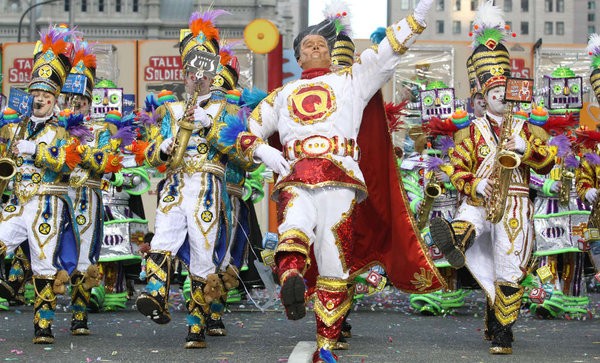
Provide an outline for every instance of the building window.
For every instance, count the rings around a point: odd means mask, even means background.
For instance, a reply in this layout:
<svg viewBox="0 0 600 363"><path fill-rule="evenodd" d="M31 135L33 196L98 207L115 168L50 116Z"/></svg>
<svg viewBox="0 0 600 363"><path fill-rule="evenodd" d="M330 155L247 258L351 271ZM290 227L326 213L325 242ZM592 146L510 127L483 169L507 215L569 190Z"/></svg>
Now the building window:
<svg viewBox="0 0 600 363"><path fill-rule="evenodd" d="M87 0L81 0L81 12L87 12Z"/></svg>
<svg viewBox="0 0 600 363"><path fill-rule="evenodd" d="M504 0L504 8L503 8L505 12L512 12L512 8L513 4L512 5L512 0Z"/></svg>
<svg viewBox="0 0 600 363"><path fill-rule="evenodd" d="M588 13L588 22L595 22L595 13Z"/></svg>
<svg viewBox="0 0 600 363"><path fill-rule="evenodd" d="M553 33L553 23L551 22L545 22L544 25L544 34L547 35L552 35Z"/></svg>
<svg viewBox="0 0 600 363"><path fill-rule="evenodd" d="M545 0L545 12L552 12L553 4L553 0Z"/></svg>
<svg viewBox="0 0 600 363"><path fill-rule="evenodd" d="M588 25L588 34L591 34L596 32L595 25Z"/></svg>
<svg viewBox="0 0 600 363"><path fill-rule="evenodd" d="M443 34L444 32L444 22L443 20L440 20L436 21L436 29L438 34Z"/></svg>
<svg viewBox="0 0 600 363"><path fill-rule="evenodd" d="M98 11L100 12L104 12L104 0L98 0Z"/></svg>
<svg viewBox="0 0 600 363"><path fill-rule="evenodd" d="M470 9L471 11L475 11L477 10L478 2L477 0L471 0L470 5Z"/></svg>
<svg viewBox="0 0 600 363"><path fill-rule="evenodd" d="M437 0L436 5L436 10L439 11L444 11L444 4L445 0Z"/></svg>
<svg viewBox="0 0 600 363"><path fill-rule="evenodd" d="M528 22L521 22L521 25L520 34L524 35L528 35L529 31L529 26Z"/></svg>
<svg viewBox="0 0 600 363"><path fill-rule="evenodd" d="M529 10L529 0L521 0L521 11L524 12L528 12Z"/></svg>
<svg viewBox="0 0 600 363"><path fill-rule="evenodd" d="M65 0L64 3L64 10L65 12L69 12L70 10L70 0Z"/></svg>
<svg viewBox="0 0 600 363"><path fill-rule="evenodd" d="M474 21L470 21L469 24L469 31L472 31L473 29L473 27Z"/></svg>
<svg viewBox="0 0 600 363"><path fill-rule="evenodd" d="M409 2L411 1L407 0L401 0L400 5L400 9L403 10L408 10L410 5Z"/></svg>
<svg viewBox="0 0 600 363"><path fill-rule="evenodd" d="M461 32L461 21L453 21L452 26L453 35L454 34L460 34Z"/></svg>
<svg viewBox="0 0 600 363"><path fill-rule="evenodd" d="M138 12L139 10L139 1L137 0L131 0L133 1L132 4L132 11L134 12Z"/></svg>
<svg viewBox="0 0 600 363"><path fill-rule="evenodd" d="M564 26L564 22L560 21L559 21L557 22L556 23L556 35L564 35L564 30L565 32Z"/></svg>
<svg viewBox="0 0 600 363"><path fill-rule="evenodd" d="M595 1L588 1L588 10L595 10L596 6L595 5Z"/></svg>
<svg viewBox="0 0 600 363"><path fill-rule="evenodd" d="M560 13L564 12L564 0L557 0L556 5L556 12L560 12Z"/></svg>
<svg viewBox="0 0 600 363"><path fill-rule="evenodd" d="M454 6L453 10L456 11L460 11L461 9L461 0L455 0L454 5Z"/></svg>
<svg viewBox="0 0 600 363"><path fill-rule="evenodd" d="M122 6L122 1L120 0L115 0L115 8L116 12L121 12Z"/></svg>

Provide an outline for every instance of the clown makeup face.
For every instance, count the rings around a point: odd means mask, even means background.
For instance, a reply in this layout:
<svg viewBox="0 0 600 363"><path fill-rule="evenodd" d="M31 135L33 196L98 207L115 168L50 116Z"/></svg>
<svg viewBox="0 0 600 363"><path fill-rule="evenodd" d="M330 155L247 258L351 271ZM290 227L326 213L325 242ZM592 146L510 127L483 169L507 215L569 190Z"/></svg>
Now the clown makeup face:
<svg viewBox="0 0 600 363"><path fill-rule="evenodd" d="M495 116L502 116L504 112L505 106L504 98L505 94L505 86L498 86L491 89L486 93L485 98L487 106L487 111L491 114Z"/></svg>
<svg viewBox="0 0 600 363"><path fill-rule="evenodd" d="M197 77L195 73L190 72L186 72L184 82L185 89L187 94L191 95L197 90L200 96L208 94L214 79L213 77L210 77L205 74L200 78Z"/></svg>
<svg viewBox="0 0 600 363"><path fill-rule="evenodd" d="M486 106L486 102L482 94L481 93L477 93L473 96L472 101L472 106L474 113L475 117L483 117L485 114Z"/></svg>
<svg viewBox="0 0 600 363"><path fill-rule="evenodd" d="M66 107L72 107L74 113L79 114L87 115L90 113L91 105L90 101L87 96L77 95L71 95L68 103Z"/></svg>
<svg viewBox="0 0 600 363"><path fill-rule="evenodd" d="M327 42L323 36L315 34L305 36L300 45L300 56L298 60L299 66L304 70L314 68L329 68L331 65L331 60L330 51Z"/></svg>
<svg viewBox="0 0 600 363"><path fill-rule="evenodd" d="M44 91L38 90L34 90L30 94L34 97L33 108L33 116L42 118L49 116L53 113L54 106L56 102L56 97L54 94Z"/></svg>

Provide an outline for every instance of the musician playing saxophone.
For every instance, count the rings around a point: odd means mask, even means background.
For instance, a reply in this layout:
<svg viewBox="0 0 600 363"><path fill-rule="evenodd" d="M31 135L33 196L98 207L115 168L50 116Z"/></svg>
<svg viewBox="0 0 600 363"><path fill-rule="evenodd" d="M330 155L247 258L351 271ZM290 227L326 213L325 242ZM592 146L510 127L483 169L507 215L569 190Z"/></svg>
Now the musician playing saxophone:
<svg viewBox="0 0 600 363"><path fill-rule="evenodd" d="M525 122L526 117L519 117L506 108L505 95L506 80L510 73L510 64L508 50L501 42L502 37L480 37L483 31L499 26L504 30L504 24L491 24L499 18L489 19L479 19L482 23L475 27L475 38L478 42L473 53L470 57L487 104L486 114L473 120L468 126L461 129L454 135L456 145L450 157L454 171L450 173L452 182L462 195L462 200L452 224L441 218L431 220L431 234L434 242L452 265L457 268L466 265L487 295L487 307L485 337L491 341L490 354L512 354L512 326L517 319L523 290L519 283L525 275L527 264L531 255L533 234L532 217L533 208L529 196L529 169L545 174L552 168L557 149L546 144L547 135L541 128ZM499 149L516 153L522 164L512 170L507 180L492 180L491 175L496 166L496 154ZM493 194L499 193L501 188L507 188L507 196L500 221L494 224L486 219L486 209ZM480 10L494 11L499 9L490 2L481 5ZM505 140L502 134L508 135Z"/></svg>
<svg viewBox="0 0 600 363"><path fill-rule="evenodd" d="M150 131L149 145L145 149L145 160L152 166L166 165L164 184L159 193L155 224L155 234L146 264L147 284L146 290L137 300L137 310L157 323L164 324L169 322L168 300L171 259L176 255L188 264L191 281L191 298L188 303L188 332L185 345L188 349L205 348L206 321L210 316L212 302L217 303L225 292L218 272L225 257L227 236L226 209L222 199L226 198L224 180L227 157L215 125L235 119L240 108L227 102L224 97L217 97L211 93L211 86L218 71L224 66L214 67L209 64L214 58L221 62L227 62L227 57L218 58L219 50L218 34L208 11L204 14L194 13L190 19L190 30L184 31L180 42L180 51L184 68L185 86L187 97L186 101L165 103L157 110L161 117L156 128ZM195 62L199 59L207 60L200 66ZM197 36L200 30L205 36ZM206 289L207 281L211 290ZM188 129L182 130L182 124Z"/></svg>

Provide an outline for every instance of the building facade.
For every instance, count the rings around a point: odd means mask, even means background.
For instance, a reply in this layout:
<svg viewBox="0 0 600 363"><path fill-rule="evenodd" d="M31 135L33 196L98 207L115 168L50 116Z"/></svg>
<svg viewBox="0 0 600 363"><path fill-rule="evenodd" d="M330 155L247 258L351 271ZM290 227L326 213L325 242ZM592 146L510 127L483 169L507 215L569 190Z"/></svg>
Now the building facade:
<svg viewBox="0 0 600 363"><path fill-rule="evenodd" d="M217 0L211 1L189 0L58 0L47 3L49 0L0 0L0 9L3 15L0 19L0 43L18 41L21 33L21 41L33 41L37 39L37 32L49 24L63 23L74 24L91 40L148 39L178 39L180 29L186 27L190 14L195 10L213 8L227 9L232 15L220 18L218 24L227 38L242 38L244 27L255 18L266 18L276 23L283 34L292 31L293 19L289 0ZM28 12L19 28L19 21L23 13L34 4L41 4Z"/></svg>

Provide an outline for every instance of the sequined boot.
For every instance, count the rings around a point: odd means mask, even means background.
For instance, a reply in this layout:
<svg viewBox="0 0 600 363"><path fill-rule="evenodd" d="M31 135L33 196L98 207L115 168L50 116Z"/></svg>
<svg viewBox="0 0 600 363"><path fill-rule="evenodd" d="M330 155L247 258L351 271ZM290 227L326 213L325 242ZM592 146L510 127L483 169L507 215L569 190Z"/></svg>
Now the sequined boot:
<svg viewBox="0 0 600 363"><path fill-rule="evenodd" d="M171 273L171 253L168 251L163 251L151 250L148 254L146 265L147 280L146 291L141 293L136 302L137 310L144 315L148 317L153 321L159 324L165 324L169 323L171 319L168 307L168 303Z"/></svg>

